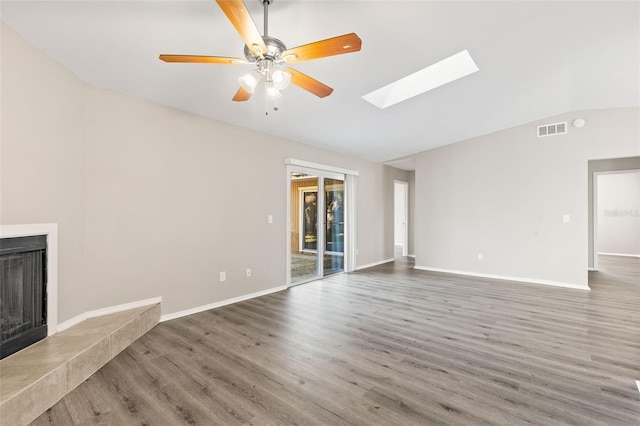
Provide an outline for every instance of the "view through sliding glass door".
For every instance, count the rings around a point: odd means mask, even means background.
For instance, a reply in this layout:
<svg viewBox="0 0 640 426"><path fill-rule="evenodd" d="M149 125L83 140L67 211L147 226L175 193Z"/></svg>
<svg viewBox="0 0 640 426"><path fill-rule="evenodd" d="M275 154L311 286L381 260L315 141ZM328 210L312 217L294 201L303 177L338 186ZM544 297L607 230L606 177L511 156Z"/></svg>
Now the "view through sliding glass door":
<svg viewBox="0 0 640 426"><path fill-rule="evenodd" d="M344 271L344 238L345 234L344 209L344 179L340 179L324 178L325 212L327 213L323 216L325 220L323 228L325 232L325 243L323 260L323 276Z"/></svg>
<svg viewBox="0 0 640 426"><path fill-rule="evenodd" d="M335 273L344 271L345 214L344 175L334 173L304 170L290 172L290 284L294 285L314 280Z"/></svg>

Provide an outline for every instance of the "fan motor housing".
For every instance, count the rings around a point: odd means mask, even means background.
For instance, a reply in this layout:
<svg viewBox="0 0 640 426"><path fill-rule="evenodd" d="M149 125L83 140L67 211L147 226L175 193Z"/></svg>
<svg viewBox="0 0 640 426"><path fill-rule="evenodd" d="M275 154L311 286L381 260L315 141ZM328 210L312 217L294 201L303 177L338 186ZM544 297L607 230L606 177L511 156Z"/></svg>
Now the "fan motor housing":
<svg viewBox="0 0 640 426"><path fill-rule="evenodd" d="M287 50L286 46L283 42L276 38L268 36L263 36L262 38L267 48L267 52L263 53L264 57L273 61L278 62L282 61L282 53ZM256 62L259 58L255 57L250 51L248 47L245 44L244 51L244 55L248 62Z"/></svg>

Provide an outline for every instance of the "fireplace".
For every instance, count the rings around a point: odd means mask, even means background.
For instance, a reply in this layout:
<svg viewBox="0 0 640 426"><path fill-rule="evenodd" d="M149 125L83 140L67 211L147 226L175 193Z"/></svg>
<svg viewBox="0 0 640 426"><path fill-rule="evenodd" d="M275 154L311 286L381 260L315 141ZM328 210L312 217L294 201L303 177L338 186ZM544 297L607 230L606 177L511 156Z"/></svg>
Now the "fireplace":
<svg viewBox="0 0 640 426"><path fill-rule="evenodd" d="M47 235L42 235L24 237L6 238L0 239L0 359L10 355L42 339L47 336L47 294L46 290L47 280Z"/></svg>

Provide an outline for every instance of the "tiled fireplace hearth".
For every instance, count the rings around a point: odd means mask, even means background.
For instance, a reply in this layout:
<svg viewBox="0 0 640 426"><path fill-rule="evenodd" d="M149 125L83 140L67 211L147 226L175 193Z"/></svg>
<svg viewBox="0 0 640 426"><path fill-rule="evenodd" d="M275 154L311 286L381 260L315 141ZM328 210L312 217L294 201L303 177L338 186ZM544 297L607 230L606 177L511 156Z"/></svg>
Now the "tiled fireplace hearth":
<svg viewBox="0 0 640 426"><path fill-rule="evenodd" d="M60 325L57 321L58 257L58 236L56 224L36 224L32 225L0 225L0 238L9 238L13 240L19 237L43 236L46 243L46 256L41 259L45 262L46 290L46 338L0 360L0 426L18 426L30 423L141 336L153 328L160 320L160 298L149 299L85 313ZM14 279L17 273L8 270L5 276ZM9 297L21 298L10 291ZM6 308L6 299L1 305ZM8 298L6 292L2 298Z"/></svg>
<svg viewBox="0 0 640 426"><path fill-rule="evenodd" d="M85 320L66 330L49 337L0 361L0 426L18 426L30 423L141 336L154 327L160 320L160 304L154 304Z"/></svg>

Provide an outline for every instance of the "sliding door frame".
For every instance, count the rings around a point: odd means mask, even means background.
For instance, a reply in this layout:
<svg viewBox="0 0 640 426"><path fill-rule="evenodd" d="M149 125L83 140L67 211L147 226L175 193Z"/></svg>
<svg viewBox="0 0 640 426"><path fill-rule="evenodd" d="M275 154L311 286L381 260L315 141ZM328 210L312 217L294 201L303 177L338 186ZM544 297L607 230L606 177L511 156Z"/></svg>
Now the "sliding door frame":
<svg viewBox="0 0 640 426"><path fill-rule="evenodd" d="M320 230L327 219L322 216L325 214L324 183L325 178L344 180L344 211L345 215L344 248L344 272L352 272L355 267L355 179L359 172L316 163L293 159L286 159L286 201L287 205L286 212L286 287L292 286L291 279L291 210L291 197L299 194L291 194L291 172L298 172L313 175L318 177L318 235L317 241L318 269L318 279L322 278L323 272L322 268L326 236Z"/></svg>

